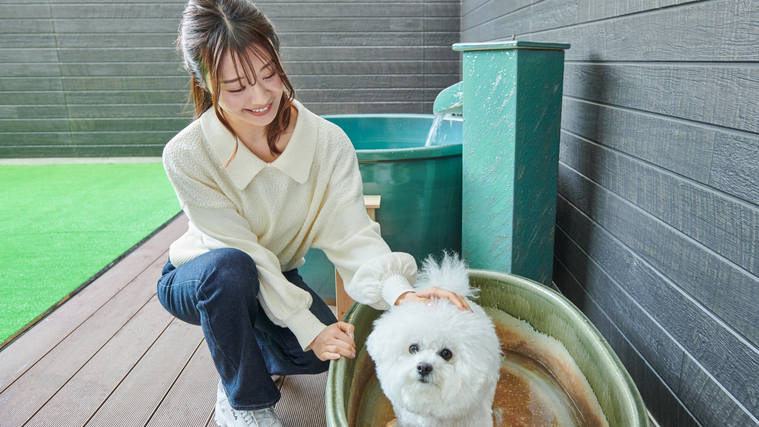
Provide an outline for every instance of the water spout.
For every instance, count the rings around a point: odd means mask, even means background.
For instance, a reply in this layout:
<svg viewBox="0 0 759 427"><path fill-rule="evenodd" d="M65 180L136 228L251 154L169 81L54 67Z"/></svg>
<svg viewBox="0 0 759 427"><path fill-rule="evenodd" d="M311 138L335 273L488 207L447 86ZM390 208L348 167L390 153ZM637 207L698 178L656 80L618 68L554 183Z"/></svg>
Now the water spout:
<svg viewBox="0 0 759 427"><path fill-rule="evenodd" d="M454 116L451 114L435 114L434 120L426 138L425 147L443 145L444 143L443 139L437 136L443 122L451 119Z"/></svg>
<svg viewBox="0 0 759 427"><path fill-rule="evenodd" d="M436 114L463 114L463 88L462 86L463 82L459 82L445 89L439 93L434 102L433 111Z"/></svg>

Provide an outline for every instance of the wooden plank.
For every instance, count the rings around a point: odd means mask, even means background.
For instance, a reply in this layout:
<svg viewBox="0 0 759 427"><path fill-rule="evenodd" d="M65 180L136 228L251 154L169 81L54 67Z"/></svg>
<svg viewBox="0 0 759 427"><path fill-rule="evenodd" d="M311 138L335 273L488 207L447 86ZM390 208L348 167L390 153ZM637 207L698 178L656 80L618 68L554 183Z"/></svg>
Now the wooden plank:
<svg viewBox="0 0 759 427"><path fill-rule="evenodd" d="M52 63L37 63L27 64L5 63L0 65L0 77L60 77L61 72L58 64Z"/></svg>
<svg viewBox="0 0 759 427"><path fill-rule="evenodd" d="M199 346L204 345L202 329L198 326L193 325L174 319L171 324L128 374L97 411L84 425L91 426L143 426L150 419L164 397ZM151 304L161 304L152 299Z"/></svg>
<svg viewBox="0 0 759 427"><path fill-rule="evenodd" d="M54 34L0 34L0 46L7 48L56 48L56 38Z"/></svg>
<svg viewBox="0 0 759 427"><path fill-rule="evenodd" d="M394 74L420 74L424 72L424 66L425 62L421 60L412 61L386 62L362 61L333 61L322 59L323 60L307 61L301 61L295 60L285 61L283 65L289 77L308 75L371 75Z"/></svg>
<svg viewBox="0 0 759 427"><path fill-rule="evenodd" d="M71 135L67 132L60 133L50 132L46 133L32 132L13 132L8 128L8 132L0 133L0 147L9 146L20 146L28 144L46 145L57 146L71 144Z"/></svg>
<svg viewBox="0 0 759 427"><path fill-rule="evenodd" d="M67 63L61 63L59 75L64 77L109 76L140 76L144 78L151 77L188 76L187 72L181 68L177 62L171 62L169 63L75 63L71 64Z"/></svg>
<svg viewBox="0 0 759 427"><path fill-rule="evenodd" d="M703 425L718 426L742 426L759 425L759 420L756 416L756 399L751 403L752 407L742 407L736 404L711 377L708 373L703 370L692 358L686 357L683 372L683 384L684 388L681 393L681 397ZM755 382L749 390L756 394L757 387ZM753 410L753 416L748 412Z"/></svg>
<svg viewBox="0 0 759 427"><path fill-rule="evenodd" d="M207 345L204 341L199 347L189 362L165 397L161 404L146 425L146 427L181 426L194 426L206 424L211 417L215 405L217 385L220 379L216 371Z"/></svg>
<svg viewBox="0 0 759 427"><path fill-rule="evenodd" d="M410 75L388 75L366 76L341 75L325 76L318 75L304 76L296 76L290 77L291 82L297 88L320 89L342 89L353 88L357 89L380 88L416 88L424 86L425 76L418 74Z"/></svg>
<svg viewBox="0 0 759 427"><path fill-rule="evenodd" d="M562 129L595 142L703 183L709 183L715 136L719 129L707 129L701 125L674 120L667 117L599 104L565 96L563 100L562 117ZM567 153L571 148L562 146L562 154Z"/></svg>
<svg viewBox="0 0 759 427"><path fill-rule="evenodd" d="M31 91L35 90L48 91L62 90L63 86L60 77L0 77L0 91Z"/></svg>
<svg viewBox="0 0 759 427"><path fill-rule="evenodd" d="M87 364L92 355L97 354L142 307L148 301L155 295L155 284L157 270L165 263L161 260L156 262L147 270L98 310L64 340L55 347L11 385L2 392L4 420L13 425L23 424L59 392L72 376ZM155 316L163 316L158 311Z"/></svg>
<svg viewBox="0 0 759 427"><path fill-rule="evenodd" d="M327 372L317 375L297 375L285 377L281 390L282 396L281 400L274 406L281 420L283 426L294 426L326 427L325 392L327 380Z"/></svg>
<svg viewBox="0 0 759 427"><path fill-rule="evenodd" d="M61 34L56 34L57 47L64 48L96 48L106 46L111 46L115 48L132 47L163 47L172 46L177 38L176 30L172 32L167 28L165 32L144 34L140 33L86 34L75 33Z"/></svg>
<svg viewBox="0 0 759 427"><path fill-rule="evenodd" d="M597 144L564 132L562 136L562 148L560 161L589 179L620 196L681 232L738 265L754 275L759 275L759 207L744 203L713 189L686 179ZM759 175L759 140L752 151L749 144L745 157L741 158L742 153L728 153L715 157L737 160L730 162L721 159L720 169L728 176L742 175L737 184ZM754 175L738 168L746 160L746 168L756 168ZM747 183L742 187L735 185L737 189L751 190L757 184ZM720 189L731 190L723 185L715 186ZM668 194L665 199L660 196L664 193Z"/></svg>
<svg viewBox="0 0 759 427"><path fill-rule="evenodd" d="M66 118L66 107L62 105L58 105L54 106L0 106L0 119L31 119L35 118L39 119L54 118Z"/></svg>
<svg viewBox="0 0 759 427"><path fill-rule="evenodd" d="M335 90L303 89L299 90L299 99L303 102L403 102L412 99L422 99L425 93L430 89L416 89L339 89Z"/></svg>
<svg viewBox="0 0 759 427"><path fill-rule="evenodd" d="M192 106L185 103L180 104L146 105L133 104L131 105L72 105L68 107L69 117L74 118L126 118L130 119L143 118L169 118L186 117L191 118L193 113Z"/></svg>
<svg viewBox="0 0 759 427"><path fill-rule="evenodd" d="M61 62L69 63L86 62L175 62L179 59L179 55L176 50L172 45L168 45L160 47L141 47L137 48L127 47L117 48L107 47L101 47L84 49L75 47L71 48L58 48L57 52Z"/></svg>
<svg viewBox="0 0 759 427"><path fill-rule="evenodd" d="M600 103L621 106L678 118L717 125L755 133L759 132L759 120L755 119L759 106L759 100L754 94L759 93L759 69L737 65L727 66L683 66L592 64L578 64L568 63L565 68L564 94Z"/></svg>
<svg viewBox="0 0 759 427"><path fill-rule="evenodd" d="M655 421L661 426L669 426L694 427L699 425L693 416L675 394L620 331L617 327L609 318L606 313L585 290L559 259L554 258L554 281L572 302L579 307L604 337L617 355L634 381L649 412Z"/></svg>
<svg viewBox="0 0 759 427"><path fill-rule="evenodd" d="M759 205L759 182L756 178L759 174L759 136L749 136L718 133L715 140L715 147L709 184L726 192L756 205ZM741 216L739 222L750 229L754 229L757 225L756 217ZM754 254L753 263L759 263L759 259ZM740 250L746 250L742 246Z"/></svg>
<svg viewBox="0 0 759 427"><path fill-rule="evenodd" d="M607 274L629 294L634 301L644 309L690 354L729 392L740 402L753 402L754 384L759 384L759 352L755 346L731 329L711 312L711 307L704 307L633 251L612 235L616 230L605 230L560 196L557 205L557 247L566 243L564 232ZM560 167L560 182L569 179ZM566 263L572 271L580 272L582 268ZM711 284L709 290L716 293L720 290ZM558 256L565 251L557 249ZM641 237L651 239L650 234ZM721 287L728 282L720 282Z"/></svg>
<svg viewBox="0 0 759 427"><path fill-rule="evenodd" d="M441 2L423 1L424 11L423 17L454 17L459 18L461 14L460 11L461 7L460 3L451 1L447 2Z"/></svg>
<svg viewBox="0 0 759 427"><path fill-rule="evenodd" d="M492 21L501 17L506 17L526 8L539 0L519 0L506 2L500 1L464 0L461 7L462 11L461 20L462 37L464 32L468 32L468 37L473 36L475 32L477 35L473 37L482 41L494 39L489 37L482 37L488 33L492 33ZM501 34L500 37L505 37L507 34Z"/></svg>
<svg viewBox="0 0 759 427"><path fill-rule="evenodd" d="M171 131L178 132L188 125L192 121L187 118L154 118L132 119L124 119L120 118L114 119L109 119L75 119L69 120L70 128L71 132L83 132L87 131L98 132L138 131Z"/></svg>
<svg viewBox="0 0 759 427"><path fill-rule="evenodd" d="M340 46L423 46L424 43L425 33L415 32L397 32L388 34L383 32L371 33L364 32L360 33L324 33L320 32L306 33L285 33L280 35L281 46L300 47L312 46L317 47Z"/></svg>
<svg viewBox="0 0 759 427"><path fill-rule="evenodd" d="M96 7L92 7L87 4L52 4L50 7L50 12L54 18L64 18L97 20L107 18L132 18L146 19L159 18L174 18L178 21L184 9L184 5L180 2L174 2L161 4L153 1L150 7L138 7L120 2L118 3L101 3Z"/></svg>
<svg viewBox="0 0 759 427"><path fill-rule="evenodd" d="M0 26L0 34L29 34L50 33L54 32L51 19L10 19L6 20L3 20Z"/></svg>
<svg viewBox="0 0 759 427"><path fill-rule="evenodd" d="M495 4L502 4L505 2L500 2L496 0L461 0L461 12L462 16L470 14L483 7L492 3ZM525 0L520 1L522 2L514 2L522 5ZM494 15L498 13L493 13Z"/></svg>
<svg viewBox="0 0 759 427"><path fill-rule="evenodd" d="M176 135L177 130L170 130L166 131L140 131L118 132L72 132L71 137L72 145L77 146L98 146L102 148L107 148L111 145L115 145L124 147L133 146L156 145L164 145Z"/></svg>
<svg viewBox="0 0 759 427"><path fill-rule="evenodd" d="M43 4L24 4L20 2L13 2L16 4L8 5L0 5L0 23L3 23L7 19L25 19L46 18L50 18L50 6Z"/></svg>
<svg viewBox="0 0 759 427"><path fill-rule="evenodd" d="M759 311L753 309L753 302L759 298L759 279L742 269L729 262L709 249L686 237L605 189L578 175L565 166L560 165L559 182L560 194L582 211L590 214L592 219L623 242L632 250L674 282L756 346L759 342Z"/></svg>
<svg viewBox="0 0 759 427"><path fill-rule="evenodd" d="M54 63L58 61L57 50L53 48L38 47L30 48L18 48L14 49L3 46L0 50L0 62L7 63L21 63L25 64L36 63Z"/></svg>
<svg viewBox="0 0 759 427"><path fill-rule="evenodd" d="M33 132L69 132L68 121L64 119L50 119L46 120L26 119L20 120L0 120L0 133Z"/></svg>
<svg viewBox="0 0 759 427"><path fill-rule="evenodd" d="M141 77L116 77L103 76L99 77L64 77L61 79L63 88L67 91L93 91L116 90L160 90L181 91L188 94L188 83L189 77L181 76L177 76L153 77L149 78Z"/></svg>
<svg viewBox="0 0 759 427"><path fill-rule="evenodd" d="M341 46L315 47L285 46L281 48L281 54L283 61L305 61L324 60L326 57L333 61L405 61L424 60L424 46L391 46L387 47L369 46Z"/></svg>
<svg viewBox="0 0 759 427"><path fill-rule="evenodd" d="M186 92L173 90L148 90L144 91L133 90L129 91L66 91L66 101L67 105L91 105L116 104L120 105L143 104L178 104L186 101Z"/></svg>
<svg viewBox="0 0 759 427"><path fill-rule="evenodd" d="M37 105L47 106L54 105L65 105L65 99L62 91L55 91L17 92L7 91L9 92L4 92L2 97L0 97L0 105L16 106Z"/></svg>
<svg viewBox="0 0 759 427"><path fill-rule="evenodd" d="M558 227L556 233L556 256L583 287L586 293L594 300L631 344L661 377L668 387L676 393L680 386L680 374L683 355L683 350L671 338L665 328L658 322L643 308L617 283L609 276ZM632 284L626 283L624 288L629 288Z"/></svg>
<svg viewBox="0 0 759 427"><path fill-rule="evenodd" d="M338 102L324 103L316 101L313 102L305 101L304 104L307 108L316 114L357 114L386 113L391 110L394 113L412 113L416 114L429 113L432 109L432 103L412 102Z"/></svg>
<svg viewBox="0 0 759 427"><path fill-rule="evenodd" d="M759 37L759 29L755 24L759 19L757 0L724 0L720 1L697 2L678 7L659 9L615 19L602 20L584 25L579 25L531 34L520 35L519 39L534 41L559 41L571 43L573 48L567 51L567 61L580 60L592 58L596 60L617 61L756 61L759 55L752 41ZM478 37L471 31L462 30L462 39L470 39ZM645 34L644 38L633 36Z"/></svg>
<svg viewBox="0 0 759 427"><path fill-rule="evenodd" d="M83 339L87 340L87 334L77 331L81 324L84 329L96 327L97 323L84 325L92 317L117 321L118 316L110 316L107 312L107 308L98 312L98 308L107 306L119 313L127 314L128 307L117 307L117 303L139 300L141 295L145 299L144 293L132 286L125 296L119 296L121 291L127 287L152 265L156 268L161 267L168 258L167 246L187 229L187 219L183 214L140 247L100 276L88 286L42 320L39 324L28 331L0 353L0 392L3 392L22 375L50 352L66 355L57 348L63 340L77 334ZM92 341L98 341L98 335L92 335Z"/></svg>
<svg viewBox="0 0 759 427"><path fill-rule="evenodd" d="M76 372L28 422L32 425L43 425L53 420L64 421L63 424L71 426L82 426L103 403L166 329L174 318L157 301L155 294L150 302L146 304L84 365Z"/></svg>
<svg viewBox="0 0 759 427"><path fill-rule="evenodd" d="M113 19L74 19L64 18L54 19L56 34L97 33L169 33L173 28L175 32L179 22L179 15L175 18L137 19L133 18Z"/></svg>
<svg viewBox="0 0 759 427"><path fill-rule="evenodd" d="M672 6L681 5L701 0L642 0L631 2L607 2L600 0L579 2L577 22L583 22L596 21L616 17L620 17L637 13L649 11L654 11Z"/></svg>
<svg viewBox="0 0 759 427"><path fill-rule="evenodd" d="M408 1L400 3L391 2L375 3L337 3L325 2L316 7L293 7L293 3L273 2L259 2L255 2L259 9L277 25L284 19L293 18L327 18L331 19L348 18L374 18L387 20L399 17L424 17L424 3L420 1Z"/></svg>
<svg viewBox="0 0 759 427"><path fill-rule="evenodd" d="M75 157L160 157L167 140L159 144L112 145L108 146L93 145L77 146L71 146Z"/></svg>

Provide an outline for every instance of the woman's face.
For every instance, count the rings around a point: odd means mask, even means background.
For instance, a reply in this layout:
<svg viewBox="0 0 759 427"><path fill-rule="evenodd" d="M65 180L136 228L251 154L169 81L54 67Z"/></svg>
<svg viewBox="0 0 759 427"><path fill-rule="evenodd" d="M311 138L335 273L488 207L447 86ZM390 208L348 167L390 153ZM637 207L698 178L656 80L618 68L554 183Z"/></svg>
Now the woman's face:
<svg viewBox="0 0 759 427"><path fill-rule="evenodd" d="M252 131L258 134L264 133L266 126L272 123L277 113L283 93L283 83L271 59L265 50L259 49L263 54L263 59L251 53L251 62L257 75L255 83L247 80L242 68L241 61L237 60L239 76L229 53L223 57L219 72L220 88L218 103L235 132L241 135Z"/></svg>

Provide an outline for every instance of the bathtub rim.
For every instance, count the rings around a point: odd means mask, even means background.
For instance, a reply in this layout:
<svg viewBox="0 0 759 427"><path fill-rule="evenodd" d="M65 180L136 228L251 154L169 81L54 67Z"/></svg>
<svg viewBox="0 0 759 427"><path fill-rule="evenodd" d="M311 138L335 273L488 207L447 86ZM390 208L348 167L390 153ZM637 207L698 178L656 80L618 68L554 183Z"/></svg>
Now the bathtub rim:
<svg viewBox="0 0 759 427"><path fill-rule="evenodd" d="M515 289L517 293L527 293L541 303L554 307L561 318L573 320L574 330L585 340L590 340L592 350L604 364L602 368L607 375L599 379L596 372L590 371L592 366L586 366L587 360L580 367L597 396L607 419L612 426L649 427L648 413L637 387L621 361L606 340L585 315L570 301L560 293L535 281L516 275L494 271L471 269L470 280L475 288L478 281L495 281ZM355 359L349 360L342 357L339 361L330 361L325 396L327 427L348 427L345 396L346 379L353 380L353 372L347 371L355 369ZM353 304L342 320L351 323L357 318L364 317L371 319L379 316L382 312L361 304ZM604 383L613 382L616 400L610 396L600 397L599 390L603 395ZM572 357L580 364L578 356L565 344ZM528 321L536 330L551 335L528 320L522 319ZM365 351L365 337L362 335L362 345L357 351ZM614 413L610 415L608 405L615 405ZM357 341L360 333L357 328ZM518 317L517 313L508 313Z"/></svg>
<svg viewBox="0 0 759 427"><path fill-rule="evenodd" d="M431 159L447 157L462 156L462 151L463 141L457 143L442 145L405 148L371 149L355 149L359 163ZM360 114L336 114L320 115L320 117L329 120L334 118L343 119L356 119L379 118L402 119L406 118L419 119L427 119L434 120L435 114L388 113L387 113L364 113ZM463 123L463 117L459 116L454 116L446 119Z"/></svg>

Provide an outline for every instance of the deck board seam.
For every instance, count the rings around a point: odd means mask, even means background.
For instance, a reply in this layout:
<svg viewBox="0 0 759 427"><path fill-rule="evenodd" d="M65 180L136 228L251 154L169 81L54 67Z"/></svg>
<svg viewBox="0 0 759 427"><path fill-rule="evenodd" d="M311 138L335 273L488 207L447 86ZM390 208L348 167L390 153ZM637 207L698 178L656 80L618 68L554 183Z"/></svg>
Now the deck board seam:
<svg viewBox="0 0 759 427"><path fill-rule="evenodd" d="M25 375L67 339L84 325L96 314L104 307L128 287L141 275L157 261L168 254L168 249L151 261L145 267L132 277L122 286L116 290L113 294L94 309L89 315L84 318L72 329L51 346L23 371L17 374L16 378L9 382L6 387L0 390L0 394L5 392L15 383ZM139 312L155 294L153 294L135 313ZM122 327L132 320L134 314L126 321ZM82 366L86 365L90 359L88 359ZM105 346L110 339L103 344ZM117 331L114 335L119 332Z"/></svg>
<svg viewBox="0 0 759 427"><path fill-rule="evenodd" d="M198 351L201 347L201 345L205 342L205 338L201 338L195 349L192 353L187 359L183 367L179 371L172 382L167 388L159 402L157 403L150 416L146 420L142 427L148 426L153 418L172 390L179 379L185 371Z"/></svg>
<svg viewBox="0 0 759 427"><path fill-rule="evenodd" d="M119 327L110 337L101 344L95 352L70 375L68 379L62 383L60 385L55 392L50 395L31 415L22 425L22 427L26 426L39 412L49 404L51 400L55 398L61 390L85 368L92 360L96 356L102 351L104 347L108 345L118 333L122 331L127 324L132 321L136 314L140 312L150 301L155 295L155 293L150 296L146 302L129 317L124 324Z"/></svg>
<svg viewBox="0 0 759 427"><path fill-rule="evenodd" d="M160 334L157 335L154 340L144 351L137 360L134 361L131 367L111 390L102 400L83 424L84 427L92 420L111 397L113 394L133 371L140 362L150 351L160 339L166 331L173 323L176 319L174 318L165 325ZM148 301L151 301L155 295L154 293ZM137 311L138 313L146 306L143 306ZM126 325L129 321L124 324Z"/></svg>

